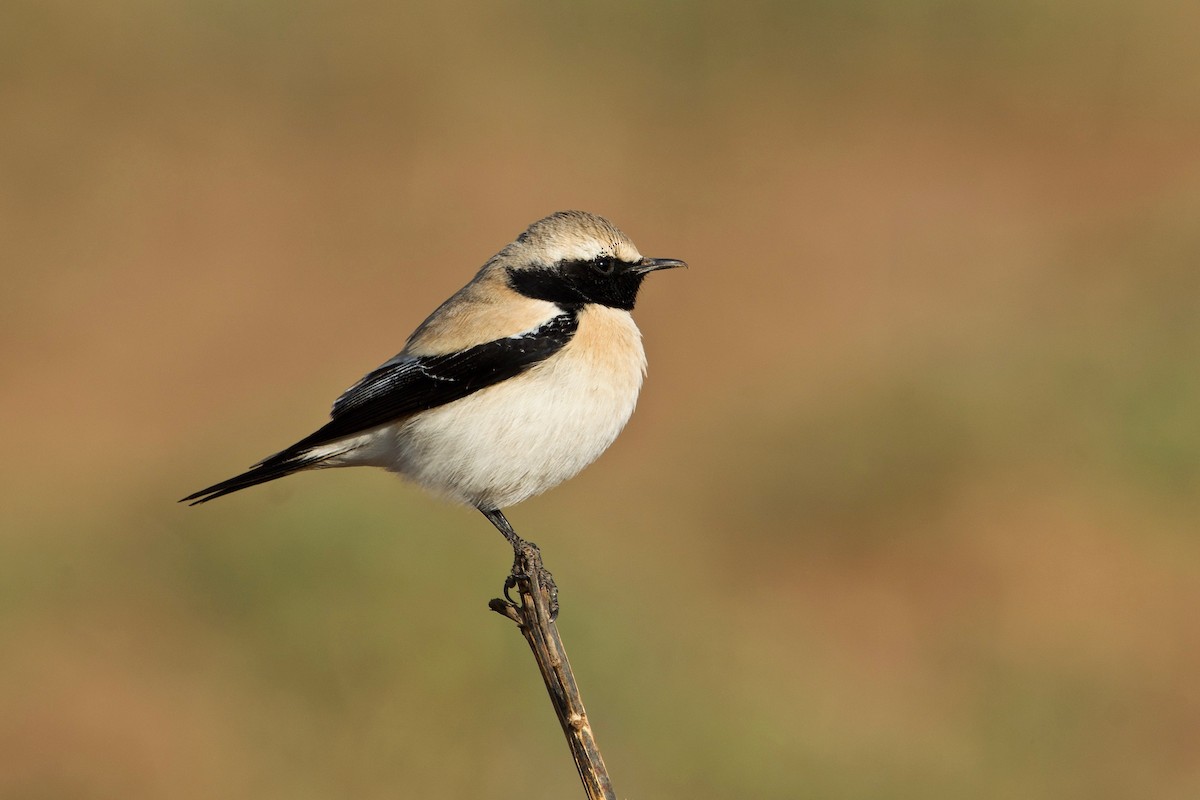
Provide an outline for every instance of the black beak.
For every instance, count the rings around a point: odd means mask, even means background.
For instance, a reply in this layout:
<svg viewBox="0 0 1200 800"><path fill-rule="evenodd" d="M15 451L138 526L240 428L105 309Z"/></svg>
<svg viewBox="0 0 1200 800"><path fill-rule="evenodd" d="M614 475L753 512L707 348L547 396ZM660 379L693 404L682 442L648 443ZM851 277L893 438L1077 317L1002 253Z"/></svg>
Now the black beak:
<svg viewBox="0 0 1200 800"><path fill-rule="evenodd" d="M674 259L665 259L643 258L634 271L640 275L659 270L677 268L681 267L685 268L688 266L685 261Z"/></svg>

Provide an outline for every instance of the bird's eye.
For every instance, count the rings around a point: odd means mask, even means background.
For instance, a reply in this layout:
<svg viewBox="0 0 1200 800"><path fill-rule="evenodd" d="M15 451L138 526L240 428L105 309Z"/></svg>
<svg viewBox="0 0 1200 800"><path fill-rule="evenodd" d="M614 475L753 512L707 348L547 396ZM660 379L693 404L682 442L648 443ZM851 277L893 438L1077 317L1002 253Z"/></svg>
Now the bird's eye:
<svg viewBox="0 0 1200 800"><path fill-rule="evenodd" d="M601 256L592 261L592 267L598 272L603 275L611 275L614 271L616 262L614 258L610 256Z"/></svg>

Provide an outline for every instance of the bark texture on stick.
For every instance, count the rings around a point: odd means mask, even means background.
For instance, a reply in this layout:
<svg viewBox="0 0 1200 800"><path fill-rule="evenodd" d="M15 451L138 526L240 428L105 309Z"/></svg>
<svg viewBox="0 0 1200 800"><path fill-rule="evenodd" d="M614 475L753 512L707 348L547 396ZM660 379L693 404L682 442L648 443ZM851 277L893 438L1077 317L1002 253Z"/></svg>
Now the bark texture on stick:
<svg viewBox="0 0 1200 800"><path fill-rule="evenodd" d="M488 603L490 608L516 622L533 653L570 748L576 766L589 800L617 800L594 736L577 686L551 611L555 601L550 587L544 585L540 577L545 574L537 547L527 543L519 553L514 570L517 598L511 601L497 598Z"/></svg>

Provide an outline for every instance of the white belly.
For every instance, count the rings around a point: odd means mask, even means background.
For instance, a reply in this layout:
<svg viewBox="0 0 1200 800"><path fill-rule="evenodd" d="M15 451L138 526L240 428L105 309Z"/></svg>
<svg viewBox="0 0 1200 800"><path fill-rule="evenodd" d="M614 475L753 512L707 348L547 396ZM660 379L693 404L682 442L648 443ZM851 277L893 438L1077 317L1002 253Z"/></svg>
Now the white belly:
<svg viewBox="0 0 1200 800"><path fill-rule="evenodd" d="M599 307L582 310L576 335L559 353L524 374L398 424L369 433L370 441L343 462L382 466L407 477L432 492L485 509L505 508L542 492L577 474L606 450L626 424L634 408L644 375L645 358L638 330L627 312Z"/></svg>

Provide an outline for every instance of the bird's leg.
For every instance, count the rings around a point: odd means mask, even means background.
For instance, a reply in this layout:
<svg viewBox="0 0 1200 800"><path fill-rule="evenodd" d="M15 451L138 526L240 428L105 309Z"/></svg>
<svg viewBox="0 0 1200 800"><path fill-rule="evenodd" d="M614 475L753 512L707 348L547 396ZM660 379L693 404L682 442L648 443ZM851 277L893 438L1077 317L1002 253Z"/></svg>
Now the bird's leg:
<svg viewBox="0 0 1200 800"><path fill-rule="evenodd" d="M514 549L514 565L511 573L505 581L504 588L504 596L511 603L516 604L509 595L509 590L517 586L519 578L524 577L537 580L548 592L551 621L558 616L558 590L552 575L544 566L540 551L536 544L523 539L516 533L502 512L498 509L490 510L480 509L483 514L501 533Z"/></svg>

